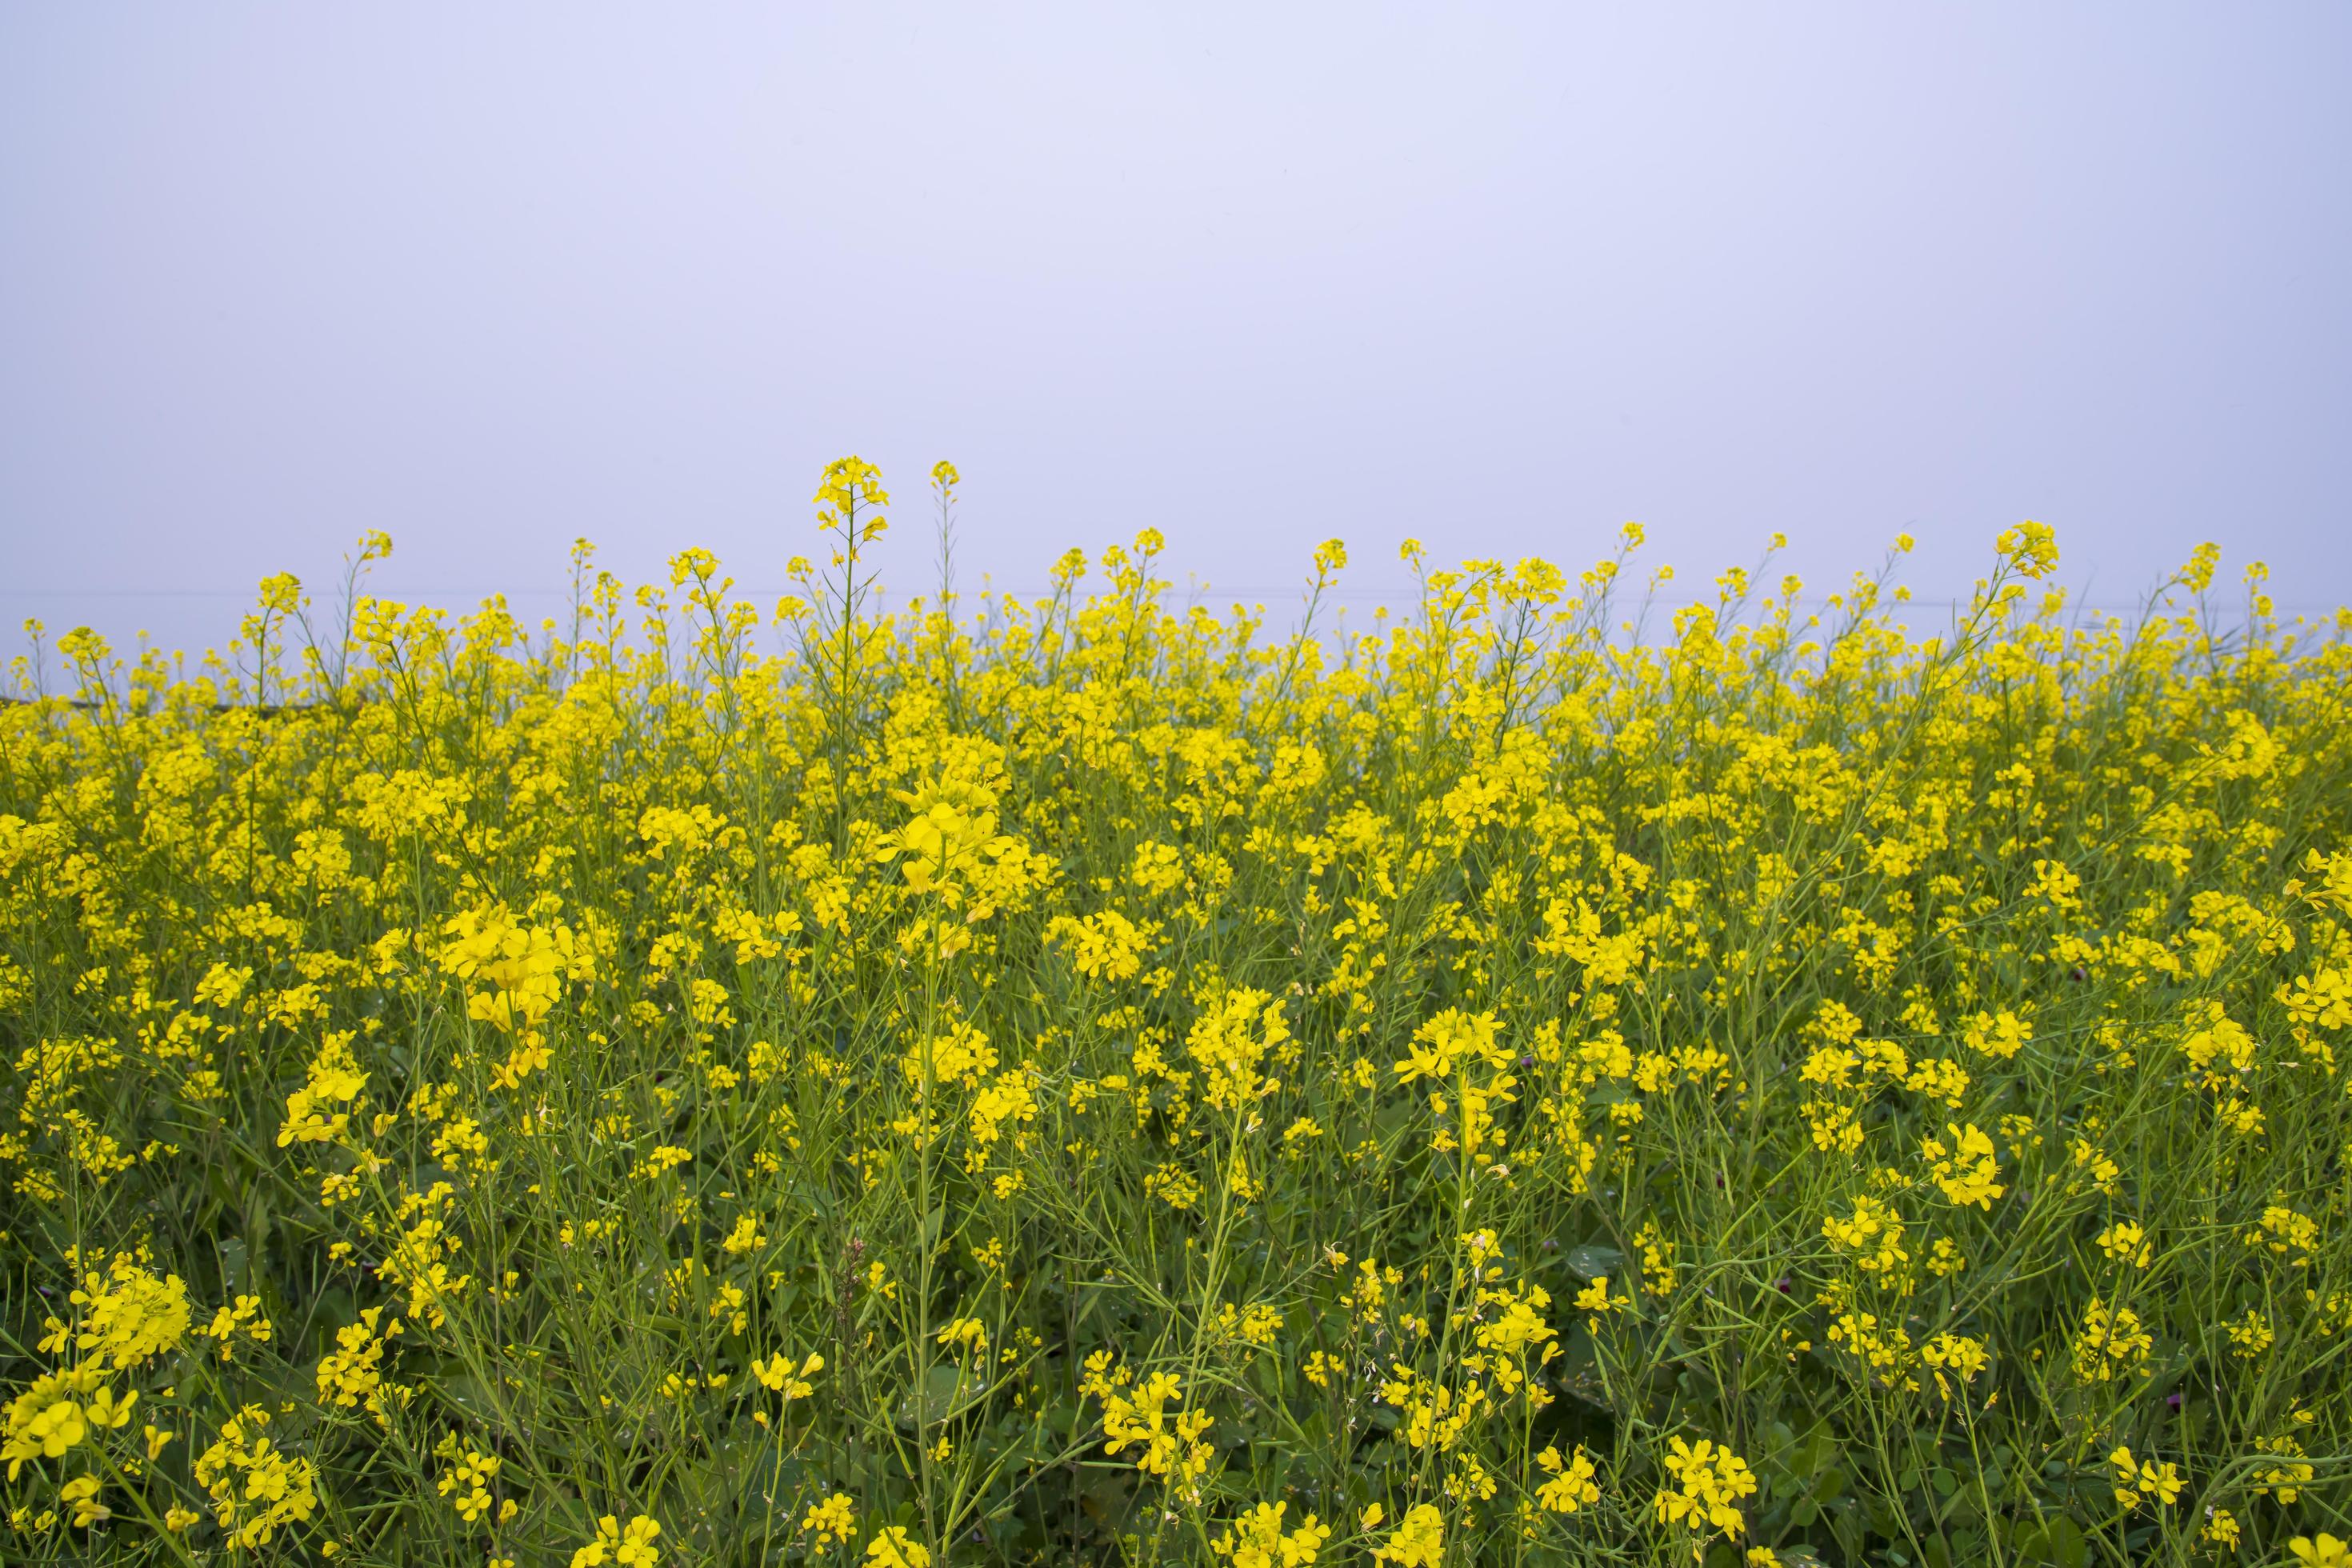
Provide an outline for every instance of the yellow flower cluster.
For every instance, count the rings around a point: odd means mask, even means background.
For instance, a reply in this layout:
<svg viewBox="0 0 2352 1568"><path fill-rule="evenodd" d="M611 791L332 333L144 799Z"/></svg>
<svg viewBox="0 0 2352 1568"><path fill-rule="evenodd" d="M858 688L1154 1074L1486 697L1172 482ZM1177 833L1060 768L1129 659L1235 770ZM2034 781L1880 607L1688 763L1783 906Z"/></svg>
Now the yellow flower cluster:
<svg viewBox="0 0 2352 1568"><path fill-rule="evenodd" d="M1682 1527L1703 1537L1712 1532L1736 1536L1746 1530L1746 1521L1738 1503L1757 1491L1757 1480L1744 1459L1707 1439L1701 1438L1695 1446L1675 1436L1663 1463L1671 1483L1659 1489L1653 1506L1661 1524Z"/></svg>
<svg viewBox="0 0 2352 1568"><path fill-rule="evenodd" d="M1057 560L1034 595L954 586L960 475L935 467L939 582L904 593L881 473L852 457L822 477L816 541L770 611L696 548L635 586L575 550L568 601L535 621L495 597L456 616L371 591L390 541L368 536L331 595L275 575L227 647L192 661L36 631L0 713L0 1561L172 1563L258 1559L644 1568L677 1562L1452 1565L1492 1562L2339 1562L2351 1432L2352 1204L2343 1184L2352 1005L2352 620L2283 623L2258 566L2230 589L2203 547L2128 620L2073 605L2046 526L2004 531L1981 584L1930 616L1895 582L1909 544L1826 594L1754 564L1688 585L1629 527L1586 568L1400 552L1403 594L1366 617L1340 584L1363 552L1323 542L1287 606L1179 595L1158 532Z"/></svg>

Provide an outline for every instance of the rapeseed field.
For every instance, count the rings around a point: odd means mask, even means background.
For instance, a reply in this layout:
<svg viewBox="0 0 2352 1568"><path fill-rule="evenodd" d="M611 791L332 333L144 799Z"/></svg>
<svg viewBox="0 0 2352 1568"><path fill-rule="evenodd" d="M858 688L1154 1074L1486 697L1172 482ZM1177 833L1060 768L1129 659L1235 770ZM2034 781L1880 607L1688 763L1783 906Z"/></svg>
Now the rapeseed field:
<svg viewBox="0 0 2352 1568"><path fill-rule="evenodd" d="M870 577L882 477L853 458L827 469L791 596L753 606L699 550L634 591L576 553L573 608L531 627L495 599L460 620L369 595L370 537L338 594L278 577L216 659L121 658L83 631L27 655L0 727L0 1367L7 1561L677 1568L695 1563L1709 1564L2352 1563L2352 621L2282 625L2256 566L2225 590L2208 546L2128 618L2070 610L2049 529L2003 532L1971 599L1931 618L1895 586L1906 542L1827 601L1737 569L1694 600L1639 562L1636 528L1590 569L1408 558L1419 600L1364 628L1334 626L1342 545L1318 550L1300 611L1176 608L1155 534L1060 563L1039 598L952 592L953 468L934 469L940 585L883 614Z"/></svg>

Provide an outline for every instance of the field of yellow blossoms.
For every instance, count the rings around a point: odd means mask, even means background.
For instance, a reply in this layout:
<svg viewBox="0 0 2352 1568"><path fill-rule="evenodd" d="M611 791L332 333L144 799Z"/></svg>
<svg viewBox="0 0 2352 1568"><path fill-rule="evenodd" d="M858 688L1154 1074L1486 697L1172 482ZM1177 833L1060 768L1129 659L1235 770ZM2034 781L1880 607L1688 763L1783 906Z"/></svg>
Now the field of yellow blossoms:
<svg viewBox="0 0 2352 1568"><path fill-rule="evenodd" d="M235 644L201 664L118 657L84 631L39 644L0 721L0 1388L7 1561L677 1568L694 1564L1893 1564L2352 1563L2352 619L2282 625L2257 567L2223 590L2208 546L2128 619L2071 611L2046 528L2002 533L1971 602L1928 620L1893 584L1903 547L1822 605L1759 569L1668 599L1631 528L1599 565L1412 563L1418 603L1350 630L1330 610L1346 551L1325 544L1293 610L1181 610L1155 572L1160 536L1060 562L1046 596L950 595L954 470L936 468L941 590L882 613L868 575L886 498L870 466L833 465L792 596L753 606L699 550L633 592L577 552L573 609L531 627L493 600L461 620L368 596L371 536L336 593L271 578Z"/></svg>

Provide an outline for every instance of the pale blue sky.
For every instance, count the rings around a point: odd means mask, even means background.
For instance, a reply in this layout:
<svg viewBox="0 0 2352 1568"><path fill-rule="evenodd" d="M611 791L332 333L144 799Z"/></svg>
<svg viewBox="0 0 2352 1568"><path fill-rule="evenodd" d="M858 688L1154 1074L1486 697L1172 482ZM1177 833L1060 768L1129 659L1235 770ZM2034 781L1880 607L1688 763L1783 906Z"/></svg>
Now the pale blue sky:
<svg viewBox="0 0 2352 1568"><path fill-rule="evenodd" d="M785 556L811 546L808 497L824 459L851 450L881 463L901 500L888 576L902 590L929 576L921 473L942 455L965 472L965 576L1034 586L1058 551L1163 528L1174 569L1249 598L1287 594L1318 538L1345 536L1367 595L1397 585L1396 542L1419 534L1440 553L1591 559L1628 518L1693 582L1784 529L1816 589L1911 530L1922 594L1962 592L2000 527L2031 515L2060 530L2069 579L2099 603L2126 600L2208 537L2273 563L2283 603L2316 609L2352 596L2352 6L2324 5L1555 6L23 5L0 15L0 614L128 635L143 626L174 647L218 642L265 571L324 581L362 529L396 535L385 591L449 602L557 586L574 534L641 577L680 545L707 544L772 596Z"/></svg>

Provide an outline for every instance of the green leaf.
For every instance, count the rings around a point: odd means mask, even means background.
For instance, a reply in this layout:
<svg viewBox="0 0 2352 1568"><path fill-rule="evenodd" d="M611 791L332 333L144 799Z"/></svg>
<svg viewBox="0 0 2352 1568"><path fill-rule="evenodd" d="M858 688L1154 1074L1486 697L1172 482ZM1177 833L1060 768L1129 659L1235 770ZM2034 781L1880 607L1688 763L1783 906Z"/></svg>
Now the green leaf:
<svg viewBox="0 0 2352 1568"><path fill-rule="evenodd" d="M1570 1271L1587 1281L1602 1277L1617 1279L1623 1278L1625 1257L1622 1250L1610 1246L1587 1243L1569 1248L1562 1260Z"/></svg>
<svg viewBox="0 0 2352 1568"><path fill-rule="evenodd" d="M988 1385L984 1375L968 1374L953 1364L946 1364L930 1367L919 1402L912 1392L899 1402L895 1417L901 1427L933 1425L948 1419L971 1406L984 1395Z"/></svg>
<svg viewBox="0 0 2352 1568"><path fill-rule="evenodd" d="M2015 1544L2018 1558L2026 1563L2045 1565L2049 1568L2083 1568L2087 1560L2087 1547L2082 1533L2072 1520L2061 1515L2038 1523L2026 1524L2017 1534Z"/></svg>

